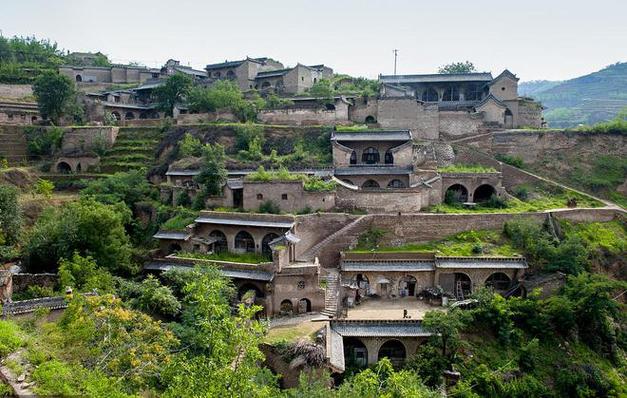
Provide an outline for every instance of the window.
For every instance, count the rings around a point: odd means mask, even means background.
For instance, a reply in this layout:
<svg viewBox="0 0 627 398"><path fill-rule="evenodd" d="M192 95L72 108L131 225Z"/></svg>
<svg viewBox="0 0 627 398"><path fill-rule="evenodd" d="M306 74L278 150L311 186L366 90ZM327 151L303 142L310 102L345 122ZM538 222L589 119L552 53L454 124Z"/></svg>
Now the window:
<svg viewBox="0 0 627 398"><path fill-rule="evenodd" d="M235 237L234 245L236 250L240 252L255 252L255 243L253 237L248 232L244 231L240 231Z"/></svg>
<svg viewBox="0 0 627 398"><path fill-rule="evenodd" d="M256 195L257 200L263 200L263 194L259 193Z"/></svg>
<svg viewBox="0 0 627 398"><path fill-rule="evenodd" d="M393 164L393 155L391 151L389 150L387 151L386 151L384 159L385 164Z"/></svg>
<svg viewBox="0 0 627 398"><path fill-rule="evenodd" d="M376 181L372 180L367 180L362 184L362 188L365 189L373 189L380 188L380 186Z"/></svg>
<svg viewBox="0 0 627 398"><path fill-rule="evenodd" d="M445 90L442 97L442 101L459 101L459 89L456 87L449 87L445 89Z"/></svg>
<svg viewBox="0 0 627 398"><path fill-rule="evenodd" d="M379 153L377 149L372 147L370 147L365 149L362 155L362 162L368 164L374 164L379 162L380 158Z"/></svg>
<svg viewBox="0 0 627 398"><path fill-rule="evenodd" d="M352 151L351 156L350 154L350 159L349 163L352 165L356 164L357 162L357 156L355 151Z"/></svg>
<svg viewBox="0 0 627 398"><path fill-rule="evenodd" d="M305 288L305 282L306 281L302 280L300 281L299 281L297 285L298 289L302 289L301 290Z"/></svg>
<svg viewBox="0 0 627 398"><path fill-rule="evenodd" d="M437 102L439 98L438 99L438 94L436 90L432 88L429 88L422 92L422 101L425 102Z"/></svg>
<svg viewBox="0 0 627 398"><path fill-rule="evenodd" d="M301 77L301 81L304 81L304 77Z"/></svg>
<svg viewBox="0 0 627 398"><path fill-rule="evenodd" d="M282 200L288 200L288 194L282 194L281 196Z"/></svg>

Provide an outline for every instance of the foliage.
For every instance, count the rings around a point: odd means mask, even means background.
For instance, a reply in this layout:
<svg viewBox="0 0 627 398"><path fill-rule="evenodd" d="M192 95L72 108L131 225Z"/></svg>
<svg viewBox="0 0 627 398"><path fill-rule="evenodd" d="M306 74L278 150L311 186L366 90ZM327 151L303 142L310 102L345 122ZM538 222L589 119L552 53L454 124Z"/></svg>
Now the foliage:
<svg viewBox="0 0 627 398"><path fill-rule="evenodd" d="M267 200L260 204L259 209L258 208L259 213L280 214L281 211L280 206L273 201L271 200Z"/></svg>
<svg viewBox="0 0 627 398"><path fill-rule="evenodd" d="M197 212L183 208L178 208L176 215L170 218L160 226L160 229L168 231L177 231L184 230L186 226L193 223L198 214Z"/></svg>
<svg viewBox="0 0 627 398"><path fill-rule="evenodd" d="M304 191L321 192L330 192L335 190L336 186L336 182L332 180L323 180L322 178L313 176L315 177L310 177L305 181L304 186Z"/></svg>
<svg viewBox="0 0 627 398"><path fill-rule="evenodd" d="M293 101L288 99L282 98L278 96L275 94L269 94L265 99L266 102L265 107L267 109L279 109L289 107L293 105L294 103Z"/></svg>
<svg viewBox="0 0 627 398"><path fill-rule="evenodd" d="M238 85L232 81L226 80L219 80L209 87L202 87L198 86L191 89L188 96L189 107L191 112L212 112L221 109L226 109L235 110L244 100L243 95Z"/></svg>
<svg viewBox="0 0 627 398"><path fill-rule="evenodd" d="M97 202L91 198L83 198L79 201L68 203L60 208L49 208L45 210L36 222L28 237L25 247L25 259L28 267L31 271L54 270L60 258L70 258L75 251L84 256L92 256L98 265L112 272L132 272L134 268L130 260L131 249L129 238L124 228L124 224L129 223L131 215L129 210L120 204L114 205L107 205Z"/></svg>
<svg viewBox="0 0 627 398"><path fill-rule="evenodd" d="M198 197L209 195L221 195L223 186L226 181L227 175L227 171L225 165L225 158L224 147L219 144L206 144L203 148L203 163L200 174L194 177L194 181L204 187L204 192L198 193Z"/></svg>
<svg viewBox="0 0 627 398"><path fill-rule="evenodd" d="M202 144L200 140L189 133L185 133L182 140L179 142L178 157L180 158L193 157L198 157L202 155Z"/></svg>
<svg viewBox="0 0 627 398"><path fill-rule="evenodd" d="M164 111L166 115L172 117L174 108L176 105L180 104L189 92L192 85L192 78L182 73L177 73L167 78L164 84L154 89L153 94L160 110Z"/></svg>
<svg viewBox="0 0 627 398"><path fill-rule="evenodd" d="M455 350L459 347L460 341L459 332L470 320L469 314L460 309L451 309L448 313L441 311L428 311L425 315L422 322L422 327L427 331L433 333L433 338L438 342L435 344L441 348L443 357L448 358L455 354Z"/></svg>
<svg viewBox="0 0 627 398"><path fill-rule="evenodd" d="M205 253L189 252L183 252L176 255L180 257L186 258L206 260L223 261L241 263L257 264L272 261L268 256L256 253L243 253L221 252L213 253L209 254Z"/></svg>
<svg viewBox="0 0 627 398"><path fill-rule="evenodd" d="M498 154L498 152L495 156L496 159L502 162L515 167L520 168L524 168L524 162L522 158L517 156L502 154Z"/></svg>
<svg viewBox="0 0 627 398"><path fill-rule="evenodd" d="M580 126L575 129L577 131L589 133L602 134L618 134L627 135L627 106L620 111L614 119L607 121L598 123L591 126Z"/></svg>
<svg viewBox="0 0 627 398"><path fill-rule="evenodd" d="M149 314L169 317L173 317L177 315L181 308L181 304L170 287L162 285L158 279L150 275L140 283L119 279L120 287L118 291L123 300L134 308Z"/></svg>
<svg viewBox="0 0 627 398"><path fill-rule="evenodd" d="M59 278L59 284L63 290L67 287L71 287L81 292L97 290L99 292L113 292L114 288L113 277L108 271L98 266L92 257L88 256L84 257L75 252L70 259L62 258L59 263L59 268L58 272Z"/></svg>
<svg viewBox="0 0 627 398"><path fill-rule="evenodd" d="M187 191L186 190L182 190L176 197L175 203L177 207L178 206L186 207L191 205L192 201Z"/></svg>
<svg viewBox="0 0 627 398"><path fill-rule="evenodd" d="M47 199L50 199L55 188L54 183L48 180L44 179L38 179L35 185L35 193L39 194L43 196Z"/></svg>
<svg viewBox="0 0 627 398"><path fill-rule="evenodd" d="M37 78L33 85L33 92L38 104L39 110L43 117L51 119L53 122L58 123L60 117L66 114L70 114L74 111L71 107L76 106L76 93L74 83L69 77L53 72L46 72Z"/></svg>
<svg viewBox="0 0 627 398"><path fill-rule="evenodd" d="M347 75L335 75L330 78L323 78L314 83L311 88L307 90L306 95L316 97L323 103L333 103L333 97L340 95L352 95L366 97L376 96L379 91L379 85L378 81L360 77L354 78Z"/></svg>
<svg viewBox="0 0 627 398"><path fill-rule="evenodd" d="M472 73L477 71L473 63L469 61L463 61L461 62L455 62L442 66L438 68L438 73L443 74L455 74Z"/></svg>
<svg viewBox="0 0 627 398"><path fill-rule="evenodd" d="M0 357L4 357L12 352L16 350L23 345L23 341L20 336L19 329L16 324L10 321L0 320Z"/></svg>
<svg viewBox="0 0 627 398"><path fill-rule="evenodd" d="M595 193L603 192L605 190L614 190L616 187L624 182L627 175L627 158L608 155L600 155L595 158L591 167L585 167L575 166L572 177L577 184Z"/></svg>
<svg viewBox="0 0 627 398"><path fill-rule="evenodd" d="M438 168L438 171L444 173L494 173L498 171L492 167L488 167L480 165L470 164L454 164L447 166Z"/></svg>
<svg viewBox="0 0 627 398"><path fill-rule="evenodd" d="M28 84L33 83L37 76L45 72L55 72L58 65L61 65L64 61L64 54L57 46L57 44L44 39L40 40L35 37L21 37L15 36L11 38L7 38L0 36L0 83L15 83Z"/></svg>
<svg viewBox="0 0 627 398"><path fill-rule="evenodd" d="M17 189L9 185L0 184L0 246L7 245L11 245L17 242L19 235L22 222L22 213L18 201L18 193Z"/></svg>
<svg viewBox="0 0 627 398"><path fill-rule="evenodd" d="M81 197L92 197L99 202L106 204L114 204L122 202L130 209L137 203L157 196L155 188L149 182L146 178L144 170L133 170L126 172L120 172L101 178L87 181L86 186L80 193Z"/></svg>
<svg viewBox="0 0 627 398"><path fill-rule="evenodd" d="M358 240L358 244L357 248L361 250L374 250L379 248L379 245L386 232L386 231L380 228L371 226L363 233L359 236Z"/></svg>
<svg viewBox="0 0 627 398"><path fill-rule="evenodd" d="M64 130L58 127L53 127L49 128L41 127L29 126L24 129L26 137L28 153L32 156L52 156L61 146L64 133Z"/></svg>

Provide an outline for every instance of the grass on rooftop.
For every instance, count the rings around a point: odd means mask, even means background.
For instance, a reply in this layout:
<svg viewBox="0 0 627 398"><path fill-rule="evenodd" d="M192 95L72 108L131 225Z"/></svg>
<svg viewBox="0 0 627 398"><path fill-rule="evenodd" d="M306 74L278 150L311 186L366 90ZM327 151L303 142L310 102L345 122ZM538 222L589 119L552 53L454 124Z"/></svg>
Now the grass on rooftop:
<svg viewBox="0 0 627 398"><path fill-rule="evenodd" d="M185 252L181 252L176 255L183 258L205 260L222 261L239 263L256 264L266 263L272 261L272 258L266 255L255 253L242 253L222 252L209 254L207 253Z"/></svg>
<svg viewBox="0 0 627 398"><path fill-rule="evenodd" d="M444 173L493 173L497 172L496 168L483 166L482 165L470 164L453 164L448 166L438 168L438 171Z"/></svg>

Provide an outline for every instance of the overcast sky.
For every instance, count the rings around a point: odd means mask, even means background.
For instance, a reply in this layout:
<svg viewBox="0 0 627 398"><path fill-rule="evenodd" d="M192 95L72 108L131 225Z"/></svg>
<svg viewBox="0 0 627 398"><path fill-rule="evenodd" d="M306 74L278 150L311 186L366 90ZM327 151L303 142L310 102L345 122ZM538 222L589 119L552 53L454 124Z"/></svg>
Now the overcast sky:
<svg viewBox="0 0 627 398"><path fill-rule="evenodd" d="M62 48L74 51L102 51L115 62L137 61L151 67L160 66L170 57L200 69L209 63L252 57L269 56L287 65L324 63L334 68L336 72L376 78L379 73L393 73L393 49L399 49L398 74L434 73L440 65L455 61L470 60L482 71L498 73L507 67L524 81L541 79L562 80L586 74L618 61L627 61L627 0L527 0L511 1L465 0L243 0L177 0L0 0L0 29L4 36L34 35L56 41Z"/></svg>

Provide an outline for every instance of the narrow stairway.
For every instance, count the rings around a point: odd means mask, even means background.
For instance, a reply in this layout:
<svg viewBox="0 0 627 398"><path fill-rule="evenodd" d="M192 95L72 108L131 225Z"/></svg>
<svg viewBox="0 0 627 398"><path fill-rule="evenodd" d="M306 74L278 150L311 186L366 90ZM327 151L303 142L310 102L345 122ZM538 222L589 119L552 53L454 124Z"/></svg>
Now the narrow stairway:
<svg viewBox="0 0 627 398"><path fill-rule="evenodd" d="M337 316L338 308L339 294L340 276L338 271L329 269L325 278L327 285L325 291L325 308L321 312L321 314L332 318Z"/></svg>
<svg viewBox="0 0 627 398"><path fill-rule="evenodd" d="M320 253L323 248L327 247L336 240L343 238L351 237L350 232L362 222L366 216L362 215L334 233L328 236L324 239L317 243L302 254L300 261L314 261L315 257L319 257Z"/></svg>

